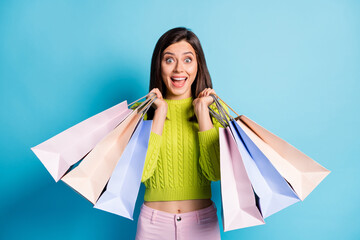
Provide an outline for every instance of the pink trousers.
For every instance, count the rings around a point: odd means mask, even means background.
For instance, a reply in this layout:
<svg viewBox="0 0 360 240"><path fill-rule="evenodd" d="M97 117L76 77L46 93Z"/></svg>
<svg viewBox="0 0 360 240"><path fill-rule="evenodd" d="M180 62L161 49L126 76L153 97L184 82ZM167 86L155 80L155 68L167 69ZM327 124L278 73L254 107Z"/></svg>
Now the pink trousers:
<svg viewBox="0 0 360 240"><path fill-rule="evenodd" d="M214 202L211 206L190 212L175 214L162 211L151 208L143 204L140 213L138 220L137 227L136 240L203 240L201 239L210 240L221 240L220 231L215 203Z"/></svg>

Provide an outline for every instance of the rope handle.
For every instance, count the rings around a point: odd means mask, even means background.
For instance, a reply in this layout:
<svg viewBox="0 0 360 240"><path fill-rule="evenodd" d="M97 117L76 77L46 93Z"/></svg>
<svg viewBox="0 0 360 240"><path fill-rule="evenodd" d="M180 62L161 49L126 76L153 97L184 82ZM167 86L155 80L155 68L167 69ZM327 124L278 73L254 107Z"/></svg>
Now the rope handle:
<svg viewBox="0 0 360 240"><path fill-rule="evenodd" d="M225 104L227 103L223 101L217 94L213 94L216 98L220 99L230 110L236 114L236 116L241 116L227 104Z"/></svg>
<svg viewBox="0 0 360 240"><path fill-rule="evenodd" d="M156 95L154 94L156 93L153 92L149 93L146 95L138 99L127 105L128 106L130 106L142 99L149 96L150 97L152 95Z"/></svg>
<svg viewBox="0 0 360 240"><path fill-rule="evenodd" d="M217 119L220 124L224 127L226 127L230 125L228 118L229 118L231 122L233 120L238 121L236 120L240 119L241 115L240 115L221 99L218 95L214 94L210 94L211 97L213 98L217 108L219 111L219 113L215 112L214 110L209 107L211 106L208 107L212 116ZM220 103L220 99L231 111L235 113L237 117L235 118L232 117Z"/></svg>

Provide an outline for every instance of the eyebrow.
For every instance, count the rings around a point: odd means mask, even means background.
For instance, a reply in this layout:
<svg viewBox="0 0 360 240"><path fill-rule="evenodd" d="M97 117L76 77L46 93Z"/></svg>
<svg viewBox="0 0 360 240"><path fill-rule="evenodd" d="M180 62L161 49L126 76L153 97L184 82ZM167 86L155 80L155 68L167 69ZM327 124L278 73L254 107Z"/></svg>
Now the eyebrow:
<svg viewBox="0 0 360 240"><path fill-rule="evenodd" d="M170 54L171 55L175 55L175 54L170 52L167 52L163 53L163 55ZM194 56L194 54L192 52L188 51L189 52L184 52L183 55L190 53L191 54Z"/></svg>

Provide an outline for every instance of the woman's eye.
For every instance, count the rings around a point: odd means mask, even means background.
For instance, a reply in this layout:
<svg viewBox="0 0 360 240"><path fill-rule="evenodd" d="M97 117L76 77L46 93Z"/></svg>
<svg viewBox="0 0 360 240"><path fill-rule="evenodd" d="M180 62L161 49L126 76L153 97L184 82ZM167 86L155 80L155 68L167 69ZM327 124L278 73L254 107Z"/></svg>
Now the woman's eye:
<svg viewBox="0 0 360 240"><path fill-rule="evenodd" d="M193 60L191 58L187 58L186 57L185 62L189 63Z"/></svg>
<svg viewBox="0 0 360 240"><path fill-rule="evenodd" d="M165 61L168 63L172 63L173 61L173 59L171 58L167 58Z"/></svg>

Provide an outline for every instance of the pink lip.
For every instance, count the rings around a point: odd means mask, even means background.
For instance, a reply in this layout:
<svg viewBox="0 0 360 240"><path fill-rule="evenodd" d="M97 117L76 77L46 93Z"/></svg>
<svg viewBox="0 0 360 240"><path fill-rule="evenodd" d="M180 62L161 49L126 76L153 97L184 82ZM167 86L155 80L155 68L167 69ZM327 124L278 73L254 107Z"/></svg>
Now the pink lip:
<svg viewBox="0 0 360 240"><path fill-rule="evenodd" d="M185 80L184 82L180 84L176 82L173 82L172 80L172 85L176 88L182 88L185 84Z"/></svg>
<svg viewBox="0 0 360 240"><path fill-rule="evenodd" d="M170 76L173 78L186 78L186 76Z"/></svg>

